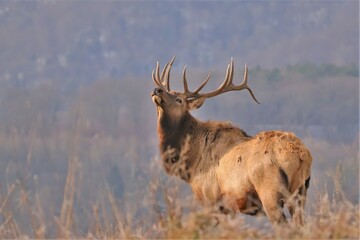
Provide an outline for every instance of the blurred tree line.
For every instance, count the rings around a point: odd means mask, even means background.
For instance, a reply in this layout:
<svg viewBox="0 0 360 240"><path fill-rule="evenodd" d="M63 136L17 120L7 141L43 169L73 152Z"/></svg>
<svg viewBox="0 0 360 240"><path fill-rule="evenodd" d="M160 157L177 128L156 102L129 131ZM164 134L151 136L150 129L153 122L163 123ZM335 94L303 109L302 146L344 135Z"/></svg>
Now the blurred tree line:
<svg viewBox="0 0 360 240"><path fill-rule="evenodd" d="M0 83L1 92L0 105L0 131L7 134L13 131L27 135L35 129L43 136L50 136L60 131L71 130L75 111L80 111L84 123L83 132L89 137L99 134L109 135L115 138L125 135L136 135L148 137L153 131L155 120L155 111L150 99L150 92L153 86L150 76L143 76L128 76L121 79L111 78L100 79L91 83L83 85L76 91L65 91L61 89L72 89L76 87L64 83L61 88L56 82L47 82L29 87L21 87L4 82ZM216 118L222 115L229 115L235 122L265 125L291 125L310 126L315 125L336 126L340 129L350 126L355 126L358 122L358 84L359 73L358 66L351 65L342 67L330 64L323 64L319 65L306 63L306 64L289 65L284 68L264 69L259 66L250 69L249 76L250 83L262 104L258 106L252 104L249 98L243 96L237 101L239 93L230 93L219 97L218 101L208 100L207 107L203 107L200 111L207 118ZM215 72L208 88L215 88L222 76L222 72ZM173 80L175 86L179 83L176 71ZM333 140L343 141L342 136L333 136ZM200 80L196 73L189 78ZM218 116L211 116L218 113L219 109L222 113ZM353 138L357 133L353 132L349 139ZM201 70L193 70L192 72L201 72ZM248 113L242 115L239 111ZM242 73L238 70L237 75Z"/></svg>

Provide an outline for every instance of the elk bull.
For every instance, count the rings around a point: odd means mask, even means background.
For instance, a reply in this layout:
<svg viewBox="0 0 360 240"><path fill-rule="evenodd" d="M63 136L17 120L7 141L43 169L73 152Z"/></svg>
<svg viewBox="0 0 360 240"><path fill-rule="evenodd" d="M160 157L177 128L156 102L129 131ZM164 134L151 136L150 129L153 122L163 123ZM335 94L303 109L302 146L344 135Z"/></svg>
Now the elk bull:
<svg viewBox="0 0 360 240"><path fill-rule="evenodd" d="M245 65L244 79L241 85L233 85L234 66L233 58L228 66L223 83L214 92L200 93L210 78L210 73L202 84L194 91L189 90L186 78L186 65L183 71L183 78L184 92L170 91L170 70L175 58L174 58L164 66L161 75L158 62L151 76L157 87L151 92L152 100L156 104L158 120L157 127L163 166L168 174L177 176L189 183L197 199L207 206L216 206L222 213L231 213L240 212L250 215L265 213L272 223L277 224L285 222L284 205L286 205L294 222L299 225L303 224L303 212L305 204L306 192L309 186L312 157L309 151L300 140L292 132L276 131L263 131L252 137L243 130L228 123L211 121L203 122L193 117L189 111L201 107L206 99L230 91L248 90L253 99L258 102L247 83L247 66Z"/></svg>

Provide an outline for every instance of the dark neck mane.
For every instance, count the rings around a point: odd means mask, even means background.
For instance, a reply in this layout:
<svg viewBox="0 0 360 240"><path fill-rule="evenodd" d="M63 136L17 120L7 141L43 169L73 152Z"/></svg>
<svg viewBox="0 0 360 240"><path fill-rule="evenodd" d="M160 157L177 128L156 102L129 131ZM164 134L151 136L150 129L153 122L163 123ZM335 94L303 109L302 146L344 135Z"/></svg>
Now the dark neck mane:
<svg viewBox="0 0 360 240"><path fill-rule="evenodd" d="M163 153L169 148L179 149L184 139L188 134L192 134L198 123L196 119L188 113L180 119L174 119L169 116L165 114L159 118L158 127L158 133L160 140L160 148Z"/></svg>
<svg viewBox="0 0 360 240"><path fill-rule="evenodd" d="M201 158L210 159L210 161L215 162L225 153L227 148L242 141L246 141L251 138L242 130L228 123L220 122L201 122L194 118L190 113L186 113L181 119L175 119L168 115L164 114L159 116L158 121L158 133L160 146L160 150L164 169L168 174L178 176L188 182L193 174L191 172L201 164Z"/></svg>

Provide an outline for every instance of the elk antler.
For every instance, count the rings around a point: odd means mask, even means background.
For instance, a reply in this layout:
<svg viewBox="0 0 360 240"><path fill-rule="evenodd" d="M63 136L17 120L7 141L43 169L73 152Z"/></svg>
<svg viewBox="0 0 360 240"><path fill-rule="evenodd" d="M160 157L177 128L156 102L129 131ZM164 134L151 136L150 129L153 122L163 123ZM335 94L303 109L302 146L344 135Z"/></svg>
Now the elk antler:
<svg viewBox="0 0 360 240"><path fill-rule="evenodd" d="M175 59L175 55L165 66L160 76L159 72L160 66L159 67L159 63L157 60L156 68L153 69L152 74L152 78L156 85L165 90L169 92L170 90L170 70Z"/></svg>
<svg viewBox="0 0 360 240"><path fill-rule="evenodd" d="M248 69L246 63L245 66L244 79L242 83L239 85L234 85L232 81L233 81L234 71L234 62L232 57L231 60L230 64L228 64L224 81L223 82L220 86L220 87L215 90L211 92L205 93L199 93L201 90L207 83L210 78L210 73L207 77L203 83L193 92L189 91L187 82L186 77L186 66L184 67L183 72L183 77L184 93L187 98L199 98L203 97L208 98L216 96L229 91L235 91L235 90L239 91L245 89L247 89L254 100L258 103L259 103L249 86L247 84L247 77Z"/></svg>

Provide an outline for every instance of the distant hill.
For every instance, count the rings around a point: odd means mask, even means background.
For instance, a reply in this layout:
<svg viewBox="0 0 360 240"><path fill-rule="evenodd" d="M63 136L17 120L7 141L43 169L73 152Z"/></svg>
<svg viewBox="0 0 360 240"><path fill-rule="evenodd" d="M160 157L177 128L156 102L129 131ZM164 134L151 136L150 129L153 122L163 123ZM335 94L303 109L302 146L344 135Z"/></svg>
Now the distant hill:
<svg viewBox="0 0 360 240"><path fill-rule="evenodd" d="M58 80L62 82L72 82L74 88L84 82L91 82L105 76L115 77L129 75L149 74L156 60L165 61L174 55L178 56L179 65L187 64L193 67L216 68L222 69L232 55L240 63L246 62L251 66L258 65L271 68L308 62L319 64L326 63L340 65L358 65L359 43L359 1L231 1L227 2L207 1L192 2L188 1L166 2L162 1L0 1L0 82L10 81L22 85L51 80Z"/></svg>

